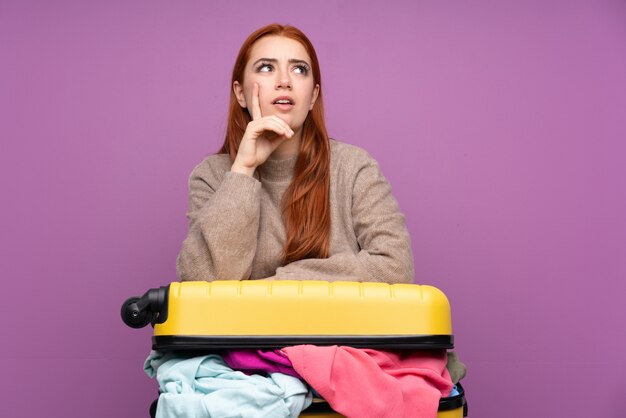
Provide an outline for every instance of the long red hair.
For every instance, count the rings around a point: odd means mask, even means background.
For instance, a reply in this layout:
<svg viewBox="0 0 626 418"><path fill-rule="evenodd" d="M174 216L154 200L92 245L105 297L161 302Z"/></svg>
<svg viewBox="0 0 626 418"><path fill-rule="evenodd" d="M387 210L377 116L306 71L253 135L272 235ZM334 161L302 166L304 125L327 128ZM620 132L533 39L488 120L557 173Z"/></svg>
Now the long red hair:
<svg viewBox="0 0 626 418"><path fill-rule="evenodd" d="M257 30L246 39L239 52L232 73L229 113L226 137L220 153L228 153L233 162L236 157L240 142L248 124L252 119L248 111L240 106L232 88L232 84L236 81L243 85L244 69L249 59L251 49L256 41L265 36L276 35L294 39L302 44L311 59L311 67L314 83L320 85L317 100L303 123L300 151L296 162L294 176L283 198L283 219L286 230L286 243L284 249L284 264L306 258L328 258L330 223L329 192L330 146L324 119L320 66L313 45L305 35L296 27L272 24Z"/></svg>

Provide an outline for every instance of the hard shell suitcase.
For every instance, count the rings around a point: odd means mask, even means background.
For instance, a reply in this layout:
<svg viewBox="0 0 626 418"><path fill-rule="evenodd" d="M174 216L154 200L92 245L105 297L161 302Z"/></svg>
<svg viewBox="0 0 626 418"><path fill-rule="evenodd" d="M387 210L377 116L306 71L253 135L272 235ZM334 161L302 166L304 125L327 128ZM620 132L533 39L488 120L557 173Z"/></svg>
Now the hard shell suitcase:
<svg viewBox="0 0 626 418"><path fill-rule="evenodd" d="M223 281L174 282L167 286L149 290L141 297L130 298L122 305L122 318L127 325L137 328L153 323L152 349L203 352L241 348L274 349L300 344L329 345L341 345L359 348L405 350L452 349L454 344L451 323L450 305L445 295L435 287L423 285L349 282L301 281ZM458 385L459 395L441 399L437 418L459 418L467 415L467 407L463 387ZM342 417L324 404L314 404L301 413L301 417L316 418Z"/></svg>

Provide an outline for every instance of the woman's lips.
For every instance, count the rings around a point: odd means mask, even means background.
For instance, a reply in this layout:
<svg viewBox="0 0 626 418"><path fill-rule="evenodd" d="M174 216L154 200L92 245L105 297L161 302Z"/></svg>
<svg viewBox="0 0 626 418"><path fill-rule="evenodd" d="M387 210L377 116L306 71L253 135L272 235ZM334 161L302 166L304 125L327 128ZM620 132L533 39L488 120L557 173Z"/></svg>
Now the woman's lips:
<svg viewBox="0 0 626 418"><path fill-rule="evenodd" d="M295 106L291 103L274 103L273 106L282 111L290 111Z"/></svg>
<svg viewBox="0 0 626 418"><path fill-rule="evenodd" d="M294 102L292 98L289 96L280 96L276 98L275 98L273 102L272 103L276 108L282 111L287 111L291 110L294 106Z"/></svg>

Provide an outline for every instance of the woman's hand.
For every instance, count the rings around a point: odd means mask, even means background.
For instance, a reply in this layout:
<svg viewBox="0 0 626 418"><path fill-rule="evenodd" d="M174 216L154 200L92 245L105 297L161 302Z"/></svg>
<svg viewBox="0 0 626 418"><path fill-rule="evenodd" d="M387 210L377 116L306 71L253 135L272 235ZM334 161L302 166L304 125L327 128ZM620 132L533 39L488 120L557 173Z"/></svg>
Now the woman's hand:
<svg viewBox="0 0 626 418"><path fill-rule="evenodd" d="M239 146L238 152L230 171L237 172L251 176L259 165L263 164L272 153L286 140L293 137L294 133L287 123L275 115L264 117L262 115L259 100L259 86L256 82L253 89L252 102L250 107L252 120L247 126L246 130Z"/></svg>

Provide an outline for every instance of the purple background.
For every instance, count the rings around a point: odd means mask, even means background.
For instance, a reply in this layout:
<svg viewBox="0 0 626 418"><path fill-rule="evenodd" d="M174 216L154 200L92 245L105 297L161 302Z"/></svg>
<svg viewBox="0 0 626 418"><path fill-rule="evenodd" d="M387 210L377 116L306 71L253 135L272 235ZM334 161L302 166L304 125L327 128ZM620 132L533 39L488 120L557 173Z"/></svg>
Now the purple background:
<svg viewBox="0 0 626 418"><path fill-rule="evenodd" d="M451 299L457 348L470 370L465 382L472 417L624 417L626 395L622 378L626 373L625 281L626 271L626 3L622 1L417 1L393 2L333 1L323 2L131 1L0 1L0 188L2 192L0 246L2 332L0 354L2 413L3 417L143 417L157 386L142 373L142 363L150 348L150 329L132 331L119 318L119 306L127 297L175 280L175 258L186 232L187 176L204 156L217 150L223 138L231 67L241 42L254 29L274 21L298 25L315 43L322 66L330 135L366 148L378 161L393 186L412 235L418 282L438 285Z"/></svg>

